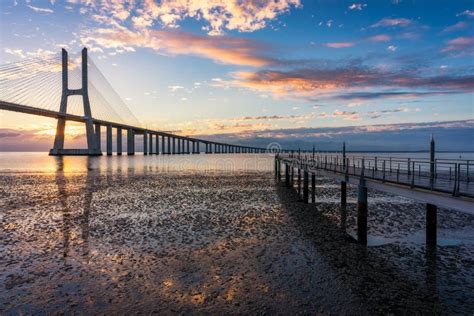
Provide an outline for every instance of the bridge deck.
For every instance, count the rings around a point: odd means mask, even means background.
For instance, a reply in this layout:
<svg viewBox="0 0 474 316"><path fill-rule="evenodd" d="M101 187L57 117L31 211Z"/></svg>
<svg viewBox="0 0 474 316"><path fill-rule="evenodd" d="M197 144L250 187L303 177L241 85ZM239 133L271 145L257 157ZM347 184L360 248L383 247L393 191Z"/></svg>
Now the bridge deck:
<svg viewBox="0 0 474 316"><path fill-rule="evenodd" d="M333 161L329 162L325 159L311 159L306 156L305 157L277 156L277 160L292 167L308 171L308 172L330 177L356 185L360 183L361 177L365 180L367 187L403 196L427 203L434 203L440 206L459 210L467 213L474 214L474 184L466 177L459 176L459 170L457 176L442 171L436 173L436 176L431 177L429 173L420 171L393 169L375 169L375 166L367 167L361 167L365 164L358 164L353 161L348 164L348 169L342 162L342 158L339 162Z"/></svg>

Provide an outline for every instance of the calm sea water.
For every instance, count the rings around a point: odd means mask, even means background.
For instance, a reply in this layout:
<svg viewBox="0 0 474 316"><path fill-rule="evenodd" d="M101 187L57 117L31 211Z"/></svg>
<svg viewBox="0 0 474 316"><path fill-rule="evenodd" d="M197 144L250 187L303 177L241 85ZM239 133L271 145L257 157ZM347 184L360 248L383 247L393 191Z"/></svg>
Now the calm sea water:
<svg viewBox="0 0 474 316"><path fill-rule="evenodd" d="M348 188L348 209L343 212L339 207L339 185L330 179L317 177L317 203L307 205L300 202L296 193L276 182L273 175L273 157L269 155L216 155L77 157L50 157L45 153L0 153L0 314L17 313L131 313L142 312L173 313L331 313L335 314L428 312L470 314L474 308L474 216L440 208L438 216L439 247L429 250L424 247L425 205L404 198L373 191L369 191L369 247L364 247L354 242L356 222L356 190ZM442 158L465 158L473 154L447 154Z"/></svg>

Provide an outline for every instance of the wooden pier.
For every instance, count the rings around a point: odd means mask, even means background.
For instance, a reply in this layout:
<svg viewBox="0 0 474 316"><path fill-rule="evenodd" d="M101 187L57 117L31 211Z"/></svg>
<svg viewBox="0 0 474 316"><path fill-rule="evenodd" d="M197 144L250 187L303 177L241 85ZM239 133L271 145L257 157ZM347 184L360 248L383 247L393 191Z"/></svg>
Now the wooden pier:
<svg viewBox="0 0 474 316"><path fill-rule="evenodd" d="M347 185L357 185L357 236L359 243L367 244L367 221L369 205L367 194L369 189L377 190L409 198L426 204L426 243L431 246L436 245L437 207L452 209L467 213L474 214L474 190L472 168L473 161L456 159L435 159L434 150L434 139L431 142L430 159L390 157L385 155L377 156L355 155L347 155L344 147L341 153L306 153L297 152L275 155L275 175L277 180L281 182L282 170L284 165L284 182L286 187L294 187L294 173L297 173L296 185L298 193L304 203L315 203L315 175L328 177L337 180L341 185L341 207L345 208L347 203ZM309 180L311 176L311 195L309 189ZM303 182L300 176L303 172Z"/></svg>

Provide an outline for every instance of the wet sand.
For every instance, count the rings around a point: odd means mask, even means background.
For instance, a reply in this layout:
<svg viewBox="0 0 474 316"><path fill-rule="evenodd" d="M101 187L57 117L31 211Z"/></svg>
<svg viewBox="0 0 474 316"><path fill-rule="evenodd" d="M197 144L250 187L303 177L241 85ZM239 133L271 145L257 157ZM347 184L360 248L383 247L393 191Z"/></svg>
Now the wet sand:
<svg viewBox="0 0 474 316"><path fill-rule="evenodd" d="M271 171L272 159L264 171L231 171L156 170L152 168L125 168L76 170L72 172L59 171L43 173L0 173L0 251L0 313L201 313L230 314L253 313L288 314L324 313L339 314L428 312L470 314L474 309L474 216L439 209L439 245L435 252L424 250L424 205L402 198L369 191L369 248L354 242L356 208L354 187L348 187L348 208L345 219L339 208L339 186L329 179L317 178L317 205L302 204L297 194L276 182Z"/></svg>

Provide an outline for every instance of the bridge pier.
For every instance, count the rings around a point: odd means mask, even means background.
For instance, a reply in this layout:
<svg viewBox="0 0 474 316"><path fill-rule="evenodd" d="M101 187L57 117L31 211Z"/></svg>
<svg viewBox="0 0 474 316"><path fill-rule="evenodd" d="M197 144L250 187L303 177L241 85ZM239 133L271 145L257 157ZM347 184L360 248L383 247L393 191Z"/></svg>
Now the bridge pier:
<svg viewBox="0 0 474 316"><path fill-rule="evenodd" d="M162 154L166 154L165 149L165 137L166 136L162 135Z"/></svg>
<svg viewBox="0 0 474 316"><path fill-rule="evenodd" d="M101 152L101 125L97 123L93 125L95 125L94 136L95 140L94 140L97 152Z"/></svg>
<svg viewBox="0 0 474 316"><path fill-rule="evenodd" d="M107 154L108 156L112 155L112 127L111 125L107 125L106 128L106 146Z"/></svg>
<svg viewBox="0 0 474 316"><path fill-rule="evenodd" d="M150 155L154 154L153 149L154 149L153 146L153 133L149 133L149 142L148 140L149 146L149 150L148 150Z"/></svg>
<svg viewBox="0 0 474 316"><path fill-rule="evenodd" d="M309 201L308 202L309 194L309 190L308 186L309 182L309 176L308 171L304 170L303 183L303 200L306 205Z"/></svg>
<svg viewBox="0 0 474 316"><path fill-rule="evenodd" d="M426 204L426 246L432 248L436 247L437 243L437 206L432 204L427 203L429 204Z"/></svg>
<svg viewBox="0 0 474 316"><path fill-rule="evenodd" d="M148 135L147 131L144 131L143 136L143 154L146 155L148 154Z"/></svg>
<svg viewBox="0 0 474 316"><path fill-rule="evenodd" d="M129 128L128 130L127 128L127 155L133 155L135 154L134 137L134 133L133 129Z"/></svg>
<svg viewBox="0 0 474 316"><path fill-rule="evenodd" d="M120 128L117 128L117 155L122 155L122 128L118 127Z"/></svg>
<svg viewBox="0 0 474 316"><path fill-rule="evenodd" d="M358 188L358 201L357 206L358 204L357 227L357 239L359 243L363 244L367 244L367 223L368 211L367 192L367 188L364 179L361 179Z"/></svg>

